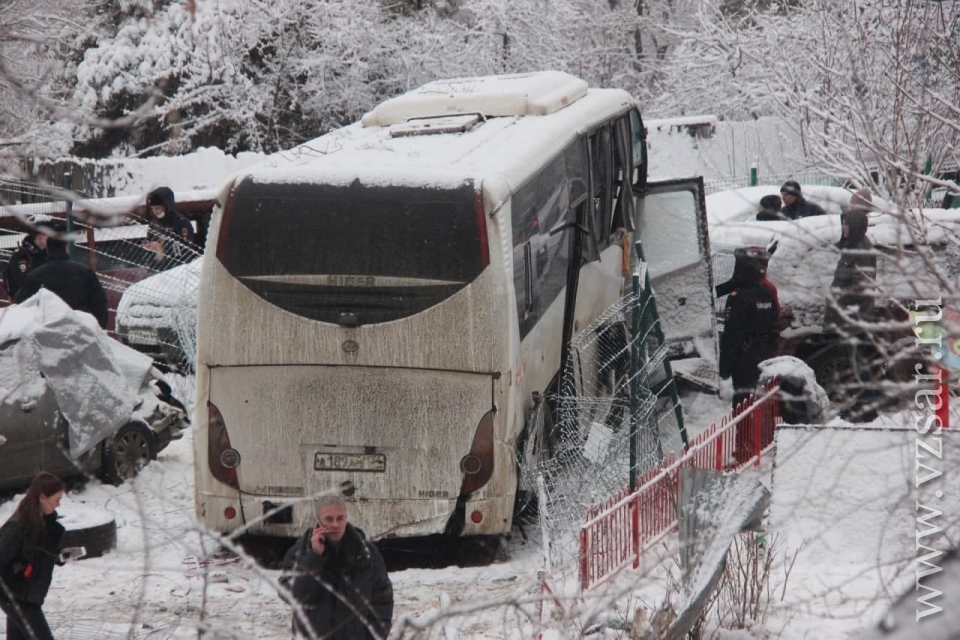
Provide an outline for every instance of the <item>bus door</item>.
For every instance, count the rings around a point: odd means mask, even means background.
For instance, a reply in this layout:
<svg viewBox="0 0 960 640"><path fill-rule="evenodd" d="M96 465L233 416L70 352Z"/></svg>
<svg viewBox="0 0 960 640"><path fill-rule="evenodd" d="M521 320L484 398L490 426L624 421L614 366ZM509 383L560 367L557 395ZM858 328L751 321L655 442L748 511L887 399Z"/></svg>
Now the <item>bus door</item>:
<svg viewBox="0 0 960 640"><path fill-rule="evenodd" d="M650 181L637 199L636 214L636 238L640 240L655 297L660 320L667 342L671 344L671 357L712 357L702 351L712 349L715 330L715 317L713 311L713 279L702 176L697 178ZM637 259L635 254L630 261L635 266Z"/></svg>

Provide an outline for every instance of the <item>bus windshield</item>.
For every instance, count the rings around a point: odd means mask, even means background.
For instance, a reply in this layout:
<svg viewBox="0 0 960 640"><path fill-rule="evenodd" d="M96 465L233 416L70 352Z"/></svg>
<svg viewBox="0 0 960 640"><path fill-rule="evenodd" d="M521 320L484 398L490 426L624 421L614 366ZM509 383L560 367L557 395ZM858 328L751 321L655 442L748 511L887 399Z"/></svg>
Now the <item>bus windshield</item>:
<svg viewBox="0 0 960 640"><path fill-rule="evenodd" d="M241 183L224 213L216 255L227 271L264 299L284 309L312 319L351 325L390 321L417 313L443 300L476 279L485 263L472 182L453 189L399 186L365 186L356 181L350 186L245 182Z"/></svg>

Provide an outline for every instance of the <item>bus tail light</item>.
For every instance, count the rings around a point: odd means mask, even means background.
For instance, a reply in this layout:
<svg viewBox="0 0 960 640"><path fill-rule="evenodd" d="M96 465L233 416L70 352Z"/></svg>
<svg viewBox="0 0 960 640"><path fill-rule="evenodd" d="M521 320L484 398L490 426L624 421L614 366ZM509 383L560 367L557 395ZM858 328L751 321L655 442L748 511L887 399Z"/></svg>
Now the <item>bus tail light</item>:
<svg viewBox="0 0 960 640"><path fill-rule="evenodd" d="M232 448L224 419L219 409L213 403L208 401L208 464L211 474L219 481L235 489L239 489L239 483L236 468L240 461L239 454ZM235 462L234 466L226 466L224 462L230 463Z"/></svg>
<svg viewBox="0 0 960 640"><path fill-rule="evenodd" d="M495 412L491 409L481 419L476 430L470 452L460 460L460 467L464 477L460 495L466 496L471 494L485 485L492 476L494 465L494 424Z"/></svg>
<svg viewBox="0 0 960 640"><path fill-rule="evenodd" d="M488 266L490 261L489 252L489 244L487 232L487 225L483 202L482 188L477 188L475 195L475 209L479 238L481 254L481 263L484 268Z"/></svg>

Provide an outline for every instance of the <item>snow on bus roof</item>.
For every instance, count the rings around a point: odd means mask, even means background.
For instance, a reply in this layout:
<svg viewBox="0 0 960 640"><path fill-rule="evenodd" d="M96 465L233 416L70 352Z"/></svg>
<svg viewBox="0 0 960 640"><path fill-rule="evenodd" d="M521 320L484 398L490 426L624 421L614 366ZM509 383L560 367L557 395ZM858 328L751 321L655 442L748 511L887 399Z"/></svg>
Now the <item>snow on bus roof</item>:
<svg viewBox="0 0 960 640"><path fill-rule="evenodd" d="M567 107L549 116L513 116L490 118L465 132L392 137L394 126L406 127L406 123L383 127L364 127L359 123L354 123L292 149L274 154L259 164L242 171L238 178L259 181L307 184L349 184L359 178L363 184L456 188L466 180L483 180L495 200L506 195L506 190L522 184L531 173L570 144L575 136L637 103L628 94L620 89L590 89L586 95Z"/></svg>
<svg viewBox="0 0 960 640"><path fill-rule="evenodd" d="M546 115L556 112L586 95L588 86L585 81L560 71L543 71L531 73L438 80L383 102L362 117L361 124L366 127L387 126L405 122L410 119L472 113L479 113L486 117Z"/></svg>

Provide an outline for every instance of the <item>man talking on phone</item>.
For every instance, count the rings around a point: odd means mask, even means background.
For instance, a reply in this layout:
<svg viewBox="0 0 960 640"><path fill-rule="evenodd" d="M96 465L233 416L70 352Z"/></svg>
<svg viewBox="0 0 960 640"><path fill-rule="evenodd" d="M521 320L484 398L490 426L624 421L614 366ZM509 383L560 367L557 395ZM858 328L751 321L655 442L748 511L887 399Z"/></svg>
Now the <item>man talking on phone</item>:
<svg viewBox="0 0 960 640"><path fill-rule="evenodd" d="M298 540L286 554L283 563L284 572L280 580L294 600L302 606L303 615L294 612L293 629L303 637L336 640L380 640L387 637L391 628L394 602L392 585L379 550L367 539L362 531L348 522L345 501L338 495L323 495L316 501L316 522Z"/></svg>

